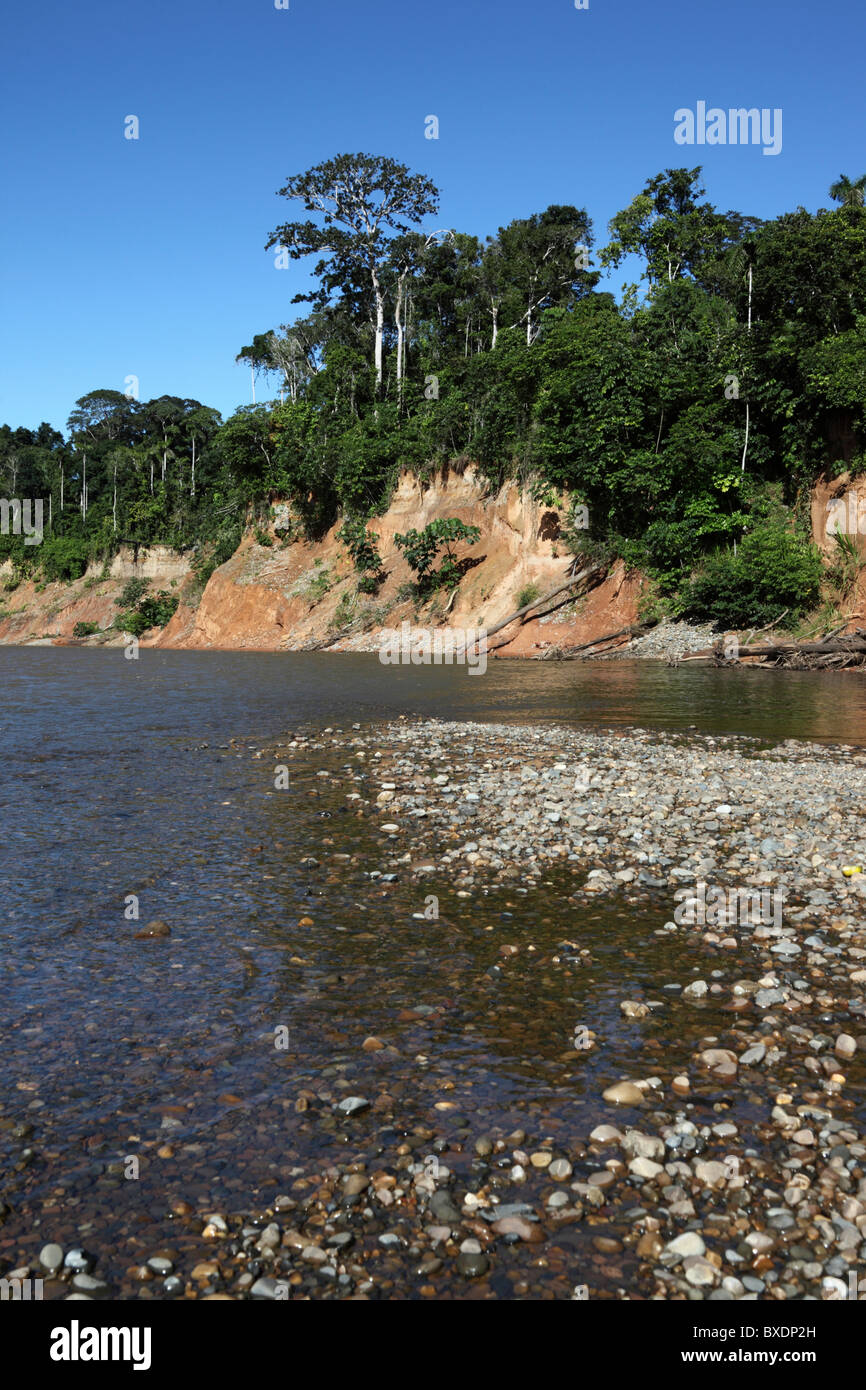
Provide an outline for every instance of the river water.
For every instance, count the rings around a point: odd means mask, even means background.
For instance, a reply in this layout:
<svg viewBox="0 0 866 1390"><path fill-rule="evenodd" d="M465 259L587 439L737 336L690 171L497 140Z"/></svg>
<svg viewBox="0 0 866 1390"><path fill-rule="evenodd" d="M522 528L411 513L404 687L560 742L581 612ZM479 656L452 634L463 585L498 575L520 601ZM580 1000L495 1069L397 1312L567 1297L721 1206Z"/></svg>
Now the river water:
<svg viewBox="0 0 866 1390"><path fill-rule="evenodd" d="M504 722L636 726L863 745L866 740L866 683L859 676L677 669L651 663L492 663L484 676L446 667L385 667L370 655L141 652L136 662L115 651L1 648L0 717L4 746L0 792L0 926L4 1043L0 1059L0 1198L10 1209L0 1231L0 1273L35 1258L46 1239L92 1247L104 1278L129 1296L124 1271L158 1248L194 1251L194 1242L171 1227L174 1212L247 1211L265 1205L334 1142L333 1128L298 1131L294 1098L340 1074L361 1094L385 1088L400 1100L403 1127L423 1123L443 1081L473 1100L447 1120L457 1135L485 1127L543 1129L553 1136L591 1118L580 1114L597 1082L589 1066L585 1092L562 1082L560 1056L575 1022L590 1009L579 982L546 975L530 1007L516 979L491 1001L484 974L491 956L484 904L473 904L471 926L419 934L415 903L397 887L382 908L359 869L314 873L305 861L322 850L365 855L365 834L316 778L322 758L301 765L290 798L273 797L272 767L254 759L259 744L292 731L367 726L403 715ZM639 921L610 905L583 909L580 927L596 961L592 1009L608 1014L619 1039L604 1064L626 1063L639 1043L617 1014L616 1001L674 971L673 945L651 934L659 912ZM546 948L568 931L553 881L523 904L520 931ZM360 1051L365 1037L398 1038L400 1055L425 1059L413 1077L390 1056ZM170 942L135 942L133 931L155 917L172 924ZM121 1168L130 1155L140 1156L140 1177L128 1182ZM288 1051L274 1049L278 1028L288 1028ZM124 914L136 898L139 924ZM455 925L459 905L444 904Z"/></svg>

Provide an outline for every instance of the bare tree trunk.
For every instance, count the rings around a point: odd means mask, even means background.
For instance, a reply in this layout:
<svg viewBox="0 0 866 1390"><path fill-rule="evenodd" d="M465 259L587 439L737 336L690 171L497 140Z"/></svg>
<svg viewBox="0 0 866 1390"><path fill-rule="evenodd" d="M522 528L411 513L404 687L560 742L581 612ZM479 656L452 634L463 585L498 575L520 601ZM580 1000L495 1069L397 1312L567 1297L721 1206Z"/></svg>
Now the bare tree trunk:
<svg viewBox="0 0 866 1390"><path fill-rule="evenodd" d="M749 439L750 419L750 409L748 399L746 405L746 428L744 446L740 471L744 473ZM748 273L748 332L751 333L752 309L752 299L753 269L750 263Z"/></svg>
<svg viewBox="0 0 866 1390"><path fill-rule="evenodd" d="M381 391L383 379L383 349L385 310L385 302L377 272L374 266L371 270L371 276L375 300L376 313L375 324L375 341L374 358L377 390Z"/></svg>
<svg viewBox="0 0 866 1390"><path fill-rule="evenodd" d="M398 409L402 406L403 392L403 355L405 330L402 316L403 310L403 292L405 272L398 280L395 308L395 323L397 331L397 365L396 369L397 385Z"/></svg>
<svg viewBox="0 0 866 1390"><path fill-rule="evenodd" d="M748 447L750 424L750 408L748 400L746 403L746 425L744 446L741 465L741 472L744 472Z"/></svg>

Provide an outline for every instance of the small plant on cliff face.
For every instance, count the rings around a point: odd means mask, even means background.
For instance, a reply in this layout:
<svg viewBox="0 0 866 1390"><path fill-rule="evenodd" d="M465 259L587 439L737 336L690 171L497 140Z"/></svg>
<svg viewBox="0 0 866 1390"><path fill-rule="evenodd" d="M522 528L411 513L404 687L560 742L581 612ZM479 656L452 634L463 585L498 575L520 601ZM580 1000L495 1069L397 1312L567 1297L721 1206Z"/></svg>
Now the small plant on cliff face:
<svg viewBox="0 0 866 1390"><path fill-rule="evenodd" d="M342 594L340 601L329 622L329 631L340 631L348 627L356 617L357 597L347 591Z"/></svg>
<svg viewBox="0 0 866 1390"><path fill-rule="evenodd" d="M75 622L72 632L72 636L77 639L84 638L93 635L99 631L98 624L94 622L82 621Z"/></svg>
<svg viewBox="0 0 866 1390"><path fill-rule="evenodd" d="M241 529L237 522L231 521L220 530L215 540L205 542L196 550L192 563L192 568L197 586L202 592L214 572L231 558L241 541Z"/></svg>
<svg viewBox="0 0 866 1390"><path fill-rule="evenodd" d="M133 609L137 607L150 585L150 579L132 578L125 585L119 597L115 599L116 606L126 609Z"/></svg>
<svg viewBox="0 0 866 1390"><path fill-rule="evenodd" d="M366 523L357 517L347 517L337 534L337 538L344 543L362 580L358 587L363 592L376 592L382 568L382 560L377 548L378 535L367 530ZM363 580L367 581L362 589Z"/></svg>
<svg viewBox="0 0 866 1390"><path fill-rule="evenodd" d="M394 536L395 544L403 551L410 568L418 575L418 588L420 592L433 587L455 588L460 581L460 569L451 549L452 544L463 542L474 544L479 540L481 533L478 527L466 524L456 518L444 518L432 522L421 531L413 529L404 535L398 534ZM434 571L433 566L439 551L444 545L445 553L438 571Z"/></svg>
<svg viewBox="0 0 866 1390"><path fill-rule="evenodd" d="M866 563L857 546L855 539L849 534L838 531L834 532L835 553L832 562L828 568L826 576L828 582L835 591L840 602L850 598L856 586L858 578Z"/></svg>
<svg viewBox="0 0 866 1390"><path fill-rule="evenodd" d="M254 532L254 537L258 545L269 548L274 545L274 540L272 536L261 527L257 527Z"/></svg>
<svg viewBox="0 0 866 1390"><path fill-rule="evenodd" d="M323 568L318 570L299 592L304 593L313 605L321 601L329 591L333 582L328 568ZM321 565L321 560L316 563Z"/></svg>
<svg viewBox="0 0 866 1390"><path fill-rule="evenodd" d="M516 599L517 607L522 608L539 597L540 593L538 585L534 583L530 583L522 588L519 592Z"/></svg>

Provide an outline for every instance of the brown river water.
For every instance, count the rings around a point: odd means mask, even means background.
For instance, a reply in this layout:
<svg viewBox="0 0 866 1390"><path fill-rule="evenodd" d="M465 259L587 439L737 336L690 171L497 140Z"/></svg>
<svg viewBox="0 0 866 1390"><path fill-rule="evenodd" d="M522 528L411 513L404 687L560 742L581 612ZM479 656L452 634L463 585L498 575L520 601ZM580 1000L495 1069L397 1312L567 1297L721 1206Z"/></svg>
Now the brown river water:
<svg viewBox="0 0 866 1390"><path fill-rule="evenodd" d="M126 1268L167 1245L195 1255L194 1242L174 1236L173 1207L247 1214L263 1208L338 1142L333 1128L302 1126L294 1097L344 1075L359 1096L387 1089L397 1102L399 1134L428 1122L444 1084L455 1105L436 1122L459 1156L445 1159L459 1172L461 1142L486 1131L524 1130L562 1144L604 1118L596 1101L612 1070L652 1066L677 1018L639 1023L621 1018L618 1003L659 990L676 975L679 945L654 933L667 913L648 899L645 914L606 903L567 909L571 866L553 871L532 895L507 901L503 892L461 903L441 885L442 923L418 922L418 886L393 884L386 895L359 867L376 859L372 831L345 813L345 797L316 781L317 770L346 761L333 753L299 755L289 797L277 797L254 751L291 731L363 728L403 715L535 724L633 726L863 745L866 741L866 683L859 676L676 669L653 663L492 663L484 676L444 667L385 667L370 655L141 652L135 663L118 651L4 648L0 650L0 719L4 750L0 788L0 960L4 1046L0 1055L0 1198L8 1209L0 1234L0 1272L35 1259L46 1239L94 1250L100 1275L121 1289ZM504 922L549 958L564 935L591 949L592 969L545 968L529 981L521 968L490 987L497 942L486 927ZM576 1078L563 1056L578 1020L614 1039ZM139 899L141 924L158 917L173 926L170 942L135 942L123 908L130 894ZM167 1144L176 1152L132 1182L123 1178L125 1158ZM389 1124L370 1113L355 1123L364 1144ZM361 1051L369 1036L387 1036L399 1054ZM329 861L314 872L304 862L329 841ZM329 863L339 850L359 856L359 866ZM288 1027L288 1050L274 1050L274 1029ZM700 1029L723 1025L708 1002ZM628 1285L627 1256L615 1273Z"/></svg>

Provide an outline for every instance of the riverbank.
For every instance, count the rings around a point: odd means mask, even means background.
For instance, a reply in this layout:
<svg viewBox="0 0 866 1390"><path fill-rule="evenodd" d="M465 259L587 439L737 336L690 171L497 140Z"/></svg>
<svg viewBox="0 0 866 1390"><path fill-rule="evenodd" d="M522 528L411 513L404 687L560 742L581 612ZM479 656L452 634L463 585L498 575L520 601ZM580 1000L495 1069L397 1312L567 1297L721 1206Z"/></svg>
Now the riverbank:
<svg viewBox="0 0 866 1390"><path fill-rule="evenodd" d="M131 1213L106 1248L92 1213L85 1236L65 1209L47 1201L25 1232L20 1219L4 1228L3 1263L46 1275L46 1296L230 1298L845 1299L866 1253L866 930L863 907L866 860L866 752L790 741L773 748L750 738L403 720L382 726L302 728L292 737L226 750L235 784L262 786L273 838L237 852L246 894L280 895L287 835L301 829L298 900L274 938L294 1003L263 1008L246 1048L271 1050L266 1094L221 1094L210 1121L194 1125L192 1103L161 1105L159 1129L143 1117L95 1182L122 1198L124 1154L139 1155L148 1222ZM189 931L175 921L170 937L134 942L145 970L189 967ZM230 1174L231 1200L213 1206L211 1165ZM72 1264L56 1279L43 1268L59 1254ZM716 887L736 890L719 922ZM215 754L203 747L187 756L208 768Z"/></svg>
<svg viewBox="0 0 866 1390"><path fill-rule="evenodd" d="M421 478L407 471L398 477L387 509L369 523L381 562L374 593L359 592L360 577L341 538L341 518L316 540L305 537L290 504L274 499L264 525L250 518L236 552L209 574L205 554L177 553L164 546L122 546L107 569L94 565L78 581L52 584L16 576L10 561L0 567L0 644L123 645L123 637L114 627L124 581L141 578L179 601L167 626L144 633L141 646L181 650L332 651L377 652L384 632L406 623L434 632L483 628L497 634L491 656L544 659L576 647L591 657L637 656L669 661L708 647L720 636L708 625L665 622L643 635L629 636L651 606L652 584L618 560L586 581L589 587L563 591L576 566L570 498L565 494L539 497L513 480L496 488L476 465L462 460ZM459 588L417 597L416 580L395 537L451 518L477 530L478 541L453 549L460 572ZM847 474L815 485L811 502L812 537L828 564L836 557L835 528L857 513L857 489ZM826 604L820 615L825 627L855 627L866 604L866 574L859 569L837 615ZM555 595L523 620L497 625L542 595ZM610 634L621 634L601 651L587 652L587 646Z"/></svg>
<svg viewBox="0 0 866 1390"><path fill-rule="evenodd" d="M593 968L593 953L581 928L581 902L615 897L640 916L651 899L670 915L653 933L675 939L680 965L674 978L619 1002L622 1024L635 1038L631 1066L611 1069L600 1099L607 1116L586 1133L551 1134L543 1121L534 1129L465 1135L457 1177L435 1157L413 1165L407 1143L404 1169L372 1179L364 1166L339 1175L343 1190L366 1193L371 1214L385 1195L390 1215L408 1218L427 1296L435 1296L451 1274L487 1282L517 1244L553 1249L556 1266L577 1224L586 1227L588 1258L572 1296L612 1296L610 1280L620 1280L620 1296L727 1299L851 1298L866 1250L866 1159L863 1058L866 1047L866 928L862 914L866 875L850 870L866 861L866 757L795 742L773 750L737 739L662 739L642 731L618 735L426 722L353 737L323 736L319 748L338 746L356 763L353 772L319 773L331 784L335 777L385 837L375 878L384 884L404 877L417 884L421 931L439 931L437 893L447 884L466 905L501 888L530 894L555 865L574 865L578 880L563 905L563 939L551 955L520 934L505 911L488 976L491 992L508 973L523 974L530 1009L533 977L556 969L571 979ZM610 1039L576 1015L572 1048L559 1055L573 1073ZM471 1082L435 1105L471 1112ZM652 1040L671 1012L683 1020L662 1048ZM729 890L720 924L706 904L719 884ZM362 1096L338 1103L350 1117L371 1104ZM298 738L272 752L281 760L308 746ZM529 1270L511 1292L530 1296ZM442 1144L434 1129L423 1142Z"/></svg>
<svg viewBox="0 0 866 1390"><path fill-rule="evenodd" d="M627 1297L738 1299L852 1298L866 1250L866 1159L863 1058L866 1047L866 928L862 914L866 875L849 871L866 860L866 757L793 741L775 750L737 739L663 739L642 731L616 735L425 721L349 738L325 734L312 745L352 755L355 769L319 775L342 786L383 835L380 867L369 873L383 884L405 877L417 885L420 931L439 931L437 890L454 890L471 916L473 899L503 889L529 894L555 866L574 865L577 879L562 907L566 930L555 952L541 954L504 913L488 978L492 992L509 972L524 975L528 1006L532 1008L532 978L557 969L570 979L593 969L593 953L581 928L580 903L608 896L641 915L650 897L671 915L653 933L677 940L677 977L619 1002L622 1024L635 1038L632 1065L611 1069L600 1100L607 1117L586 1133L550 1134L548 1127L474 1135L469 1121L456 1175L436 1157L412 1164L409 1142L402 1173L354 1167L338 1177L343 1189L366 1194L372 1214L385 1194L390 1217L409 1218L424 1294L435 1296L454 1274L488 1283L515 1245L552 1249L556 1268L577 1225L585 1225L588 1258L571 1297L612 1296L612 1278ZM573 1073L610 1039L576 1015L572 1048L559 1054ZM469 1082L436 1107L472 1111ZM718 885L730 889L721 923L705 905ZM663 1048L652 1040L671 1012L682 1020ZM297 738L271 754L289 760L308 743ZM371 1103L351 1096L337 1106L350 1117ZM510 1292L531 1297L529 1270ZM443 1144L434 1128L421 1143ZM305 1258L327 1262L319 1245Z"/></svg>

